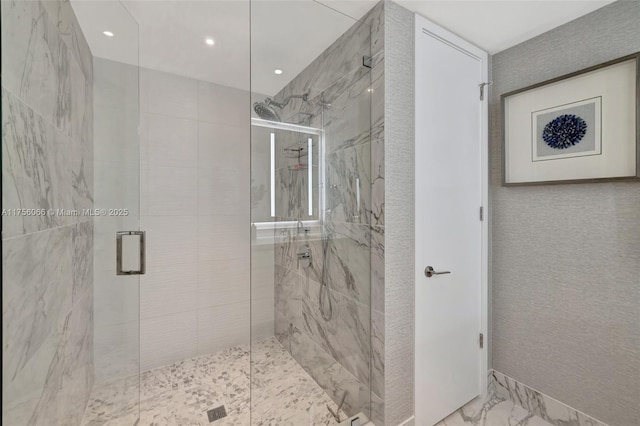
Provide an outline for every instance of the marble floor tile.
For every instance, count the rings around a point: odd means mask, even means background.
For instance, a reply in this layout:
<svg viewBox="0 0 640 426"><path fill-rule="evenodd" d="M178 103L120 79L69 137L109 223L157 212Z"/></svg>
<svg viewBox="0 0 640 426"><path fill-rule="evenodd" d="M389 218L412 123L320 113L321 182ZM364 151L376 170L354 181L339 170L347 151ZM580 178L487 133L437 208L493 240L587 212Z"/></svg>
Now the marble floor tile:
<svg viewBox="0 0 640 426"><path fill-rule="evenodd" d="M206 411L224 404L228 416L214 422L215 426L268 425L332 425L337 424L328 411L326 405L336 408L332 400L279 343L276 338L272 337L252 345L237 346L204 356L161 367L142 373L138 382L137 377L121 379L98 385L94 389L82 425L87 426L107 425L112 426L182 426L209 425ZM138 388L139 392L139 419L138 414Z"/></svg>
<svg viewBox="0 0 640 426"><path fill-rule="evenodd" d="M435 426L539 426L551 426L551 424L536 416L509 400L505 400L495 395L492 395L486 399L478 398L472 401L452 414Z"/></svg>

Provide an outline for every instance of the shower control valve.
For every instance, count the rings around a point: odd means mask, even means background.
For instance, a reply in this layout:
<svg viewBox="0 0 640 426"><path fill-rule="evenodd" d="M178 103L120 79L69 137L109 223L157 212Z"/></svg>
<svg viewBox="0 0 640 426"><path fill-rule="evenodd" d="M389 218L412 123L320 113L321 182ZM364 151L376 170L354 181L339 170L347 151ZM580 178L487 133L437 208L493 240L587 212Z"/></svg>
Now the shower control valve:
<svg viewBox="0 0 640 426"><path fill-rule="evenodd" d="M297 266L299 269L302 262L302 268L307 268L311 266L312 260L311 250L309 246L307 245L306 244L303 251L297 253Z"/></svg>

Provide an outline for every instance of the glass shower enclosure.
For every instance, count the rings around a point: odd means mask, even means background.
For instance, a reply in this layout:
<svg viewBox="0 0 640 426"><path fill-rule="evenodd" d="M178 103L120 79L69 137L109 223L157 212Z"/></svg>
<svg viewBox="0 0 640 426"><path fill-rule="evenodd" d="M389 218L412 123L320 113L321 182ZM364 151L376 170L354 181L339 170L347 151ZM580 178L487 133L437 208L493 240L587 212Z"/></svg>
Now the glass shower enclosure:
<svg viewBox="0 0 640 426"><path fill-rule="evenodd" d="M371 303L371 24L346 16L316 2L262 1L148 2L2 1L2 127L3 209L42 209L51 213L38 217L3 216L3 424L13 425L235 425L333 425L359 415L362 422L381 417L372 404ZM189 43L196 39L202 49L158 42L169 25ZM203 42L214 33L215 45Z"/></svg>

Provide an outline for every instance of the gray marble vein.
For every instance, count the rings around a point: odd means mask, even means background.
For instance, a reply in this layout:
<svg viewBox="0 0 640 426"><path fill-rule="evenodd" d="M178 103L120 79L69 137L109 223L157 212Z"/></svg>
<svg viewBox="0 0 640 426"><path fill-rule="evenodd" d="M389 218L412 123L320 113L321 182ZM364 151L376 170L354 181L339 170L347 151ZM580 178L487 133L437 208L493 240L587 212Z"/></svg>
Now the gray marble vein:
<svg viewBox="0 0 640 426"><path fill-rule="evenodd" d="M3 423L10 424L38 425L53 424L79 424L93 384L93 330L92 311L93 295L90 291L77 301L74 307L58 324L38 350L25 366L4 389L3 396Z"/></svg>
<svg viewBox="0 0 640 426"><path fill-rule="evenodd" d="M290 349L291 341L291 337L296 331L302 329L302 316L301 291L299 283L300 277L296 272L278 265L275 265L275 287L274 291L275 309L275 334L285 348Z"/></svg>
<svg viewBox="0 0 640 426"><path fill-rule="evenodd" d="M332 290L342 294L366 306L371 306L371 234L369 226L359 224L330 222L325 224L328 241L328 248L325 261L327 264L324 269L326 274L325 279Z"/></svg>
<svg viewBox="0 0 640 426"><path fill-rule="evenodd" d="M1 1L2 27L2 174L3 209L44 209L46 214L3 216L3 424L22 425L79 424L93 384L93 220L79 215L64 216L46 211L52 209L76 210L93 207L93 97L92 56L68 1Z"/></svg>
<svg viewBox="0 0 640 426"><path fill-rule="evenodd" d="M71 236L72 250L71 259L73 279L72 284L72 302L75 306L76 301L93 290L93 282L94 260L93 254L94 240L94 225L93 220L78 223L72 229Z"/></svg>
<svg viewBox="0 0 640 426"><path fill-rule="evenodd" d="M92 139L75 139L57 129L4 89L2 95L3 110L2 119L2 145L3 209L42 209L45 214L27 216L21 215L3 216L3 239L58 226L67 225L86 219L87 217L49 213L49 209L80 210L93 207L93 162Z"/></svg>
<svg viewBox="0 0 640 426"><path fill-rule="evenodd" d="M324 115L323 127L325 131L326 151L330 153L340 149L350 147L369 142L372 122L371 110L372 106L371 73L360 75L358 81L349 81L349 85L338 90L333 90L333 86L324 91L321 96L325 100L331 102L331 107L326 109ZM340 84L343 80L339 80L336 85Z"/></svg>
<svg viewBox="0 0 640 426"><path fill-rule="evenodd" d="M348 413L374 413L382 425L384 416L384 235L384 169L383 142L384 114L383 7L381 3L363 20L354 24L350 29L275 96L277 100L292 94L309 93L310 99L306 102L294 100L280 114L286 121L298 123L302 116L308 117L304 124L323 128L326 153L326 208L329 212L322 234L328 238L325 252L321 239L306 239L294 230L276 230L275 257L275 325L277 339L335 401L341 400L343 390L348 390L346 409ZM290 171L285 172L286 154L279 147L276 162L278 170L277 179L276 208L278 220L306 219L306 196L304 176L292 176ZM322 317L319 305L319 294L323 281L329 286L333 310L333 317L328 321ZM312 249L312 262L309 268L298 268L296 255L306 244ZM362 66L362 56L372 56L373 49L373 70ZM293 135L281 135L282 147L295 143ZM376 324L372 325L371 311L374 302L377 310ZM379 261L374 273L372 261ZM372 137L372 130L376 132L375 146ZM370 392L374 382L377 394ZM322 107L323 102L331 103L330 107ZM371 224L376 225L374 239ZM372 116L376 122L372 127Z"/></svg>
<svg viewBox="0 0 640 426"><path fill-rule="evenodd" d="M338 150L327 155L327 185L326 200L327 208L331 210L329 220L337 222L369 223L369 213L371 209L371 145L369 142Z"/></svg>
<svg viewBox="0 0 640 426"><path fill-rule="evenodd" d="M72 306L73 279L71 227L64 227L3 241L3 386L15 379L20 371L38 350L48 336L55 332L57 323L69 312Z"/></svg>
<svg viewBox="0 0 640 426"><path fill-rule="evenodd" d="M379 397L384 397L384 345L385 333L384 324L385 318L383 313L373 310L371 316L371 389L373 393Z"/></svg>
<svg viewBox="0 0 640 426"><path fill-rule="evenodd" d="M503 399L496 395L490 395L487 399L477 398L458 410L436 425L437 426L546 426L550 426L550 424L515 404L511 401Z"/></svg>
<svg viewBox="0 0 640 426"><path fill-rule="evenodd" d="M607 426L606 424L595 419L544 394L533 389L499 372L492 370L489 377L490 381L490 388L498 397L509 400L520 406L549 423L556 426Z"/></svg>
<svg viewBox="0 0 640 426"><path fill-rule="evenodd" d="M368 416L370 412L370 388L359 380L337 361L311 338L306 331L302 330L294 336L292 347L292 354L295 359L324 390L336 404L340 403L345 392L347 393L343 409L348 416L362 412Z"/></svg>
<svg viewBox="0 0 640 426"><path fill-rule="evenodd" d="M362 66L362 56L371 56L371 27L365 19L357 22L321 54L280 92L275 97L276 101L292 94L309 93L311 98L315 97L333 85L335 93L341 93L349 87L363 75L368 74L368 68ZM287 117L299 110L303 102L299 100L294 100L285 109L282 116ZM330 102L333 100L328 98L324 99ZM342 82L338 85L334 84L338 81ZM347 74L351 78L344 78Z"/></svg>
<svg viewBox="0 0 640 426"><path fill-rule="evenodd" d="M11 66L3 66L3 78L2 85L36 111L59 129L69 133L71 121L71 88L70 61L68 48L57 30L57 26L50 20L46 10L39 1L11 1L2 1L2 13L4 18L2 28L2 56L3 64L11 64Z"/></svg>
<svg viewBox="0 0 640 426"><path fill-rule="evenodd" d="M333 314L330 320L326 321L322 316L320 312L319 300L320 284L310 279L304 279L303 283L302 312L303 329L310 335L312 339L352 374L365 384L369 385L371 341L370 330L371 316L369 307L339 293L335 292L330 292L333 310Z"/></svg>
<svg viewBox="0 0 640 426"><path fill-rule="evenodd" d="M384 227L378 226L371 226L371 303L373 310L384 313L384 289L385 291L384 282L385 275L384 262L385 247L384 244Z"/></svg>
<svg viewBox="0 0 640 426"><path fill-rule="evenodd" d="M56 1L46 0L42 2L42 6L46 9L50 19L56 27L60 36L70 51L75 61L79 64L86 79L90 81L93 79L93 69L92 62L93 56L87 43L69 0L60 0Z"/></svg>
<svg viewBox="0 0 640 426"><path fill-rule="evenodd" d="M65 171L65 147L69 138L57 130L7 91L2 89L2 148L3 208L10 209L26 208L31 209L72 208L69 188L65 184L69 185ZM11 215L3 216L3 239L14 236L71 223L71 218L62 216L45 214L32 216L17 216Z"/></svg>

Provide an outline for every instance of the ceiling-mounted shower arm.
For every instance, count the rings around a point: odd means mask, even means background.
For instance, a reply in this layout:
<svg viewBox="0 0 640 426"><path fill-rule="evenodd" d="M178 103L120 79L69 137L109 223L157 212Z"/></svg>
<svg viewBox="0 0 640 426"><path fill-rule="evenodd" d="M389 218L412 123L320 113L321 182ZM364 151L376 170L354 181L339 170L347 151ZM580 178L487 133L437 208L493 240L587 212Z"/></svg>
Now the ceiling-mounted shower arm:
<svg viewBox="0 0 640 426"><path fill-rule="evenodd" d="M270 98L265 98L265 103L268 105L272 105L282 109L289 103L291 99L302 99L303 101L307 101L308 99L308 93L306 93L302 95L294 95L288 96L285 100L281 102L277 102Z"/></svg>

